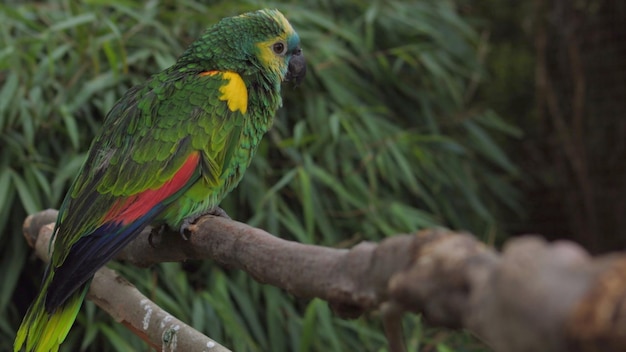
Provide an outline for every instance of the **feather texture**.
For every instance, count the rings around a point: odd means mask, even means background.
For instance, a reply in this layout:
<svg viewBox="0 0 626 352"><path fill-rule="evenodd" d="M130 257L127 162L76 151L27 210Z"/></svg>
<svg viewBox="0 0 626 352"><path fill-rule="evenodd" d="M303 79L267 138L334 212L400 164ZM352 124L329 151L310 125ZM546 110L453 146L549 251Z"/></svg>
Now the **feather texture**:
<svg viewBox="0 0 626 352"><path fill-rule="evenodd" d="M107 116L101 132L93 142L86 160L63 202L57 220L50 263L47 268L40 293L26 315L16 337L14 348L18 352L24 345L27 351L55 351L65 338L78 312L94 273L111 259L148 224L164 224L177 229L186 218L196 216L218 205L222 198L238 184L264 134L271 126L276 110L281 106L280 87L290 66L288 61L296 54L301 61L298 37L282 14L275 10L262 10L222 20L213 26L180 57L175 65L153 76L144 84L130 89L115 105Z"/></svg>

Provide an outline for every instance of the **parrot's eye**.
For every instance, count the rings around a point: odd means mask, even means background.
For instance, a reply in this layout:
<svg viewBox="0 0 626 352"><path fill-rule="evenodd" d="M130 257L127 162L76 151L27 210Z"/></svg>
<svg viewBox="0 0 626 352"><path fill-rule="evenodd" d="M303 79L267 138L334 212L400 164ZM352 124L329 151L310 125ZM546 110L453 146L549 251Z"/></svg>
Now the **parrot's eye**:
<svg viewBox="0 0 626 352"><path fill-rule="evenodd" d="M275 54L282 55L283 55L286 53L287 49L284 43L282 42L278 42L274 44L273 44L272 48Z"/></svg>

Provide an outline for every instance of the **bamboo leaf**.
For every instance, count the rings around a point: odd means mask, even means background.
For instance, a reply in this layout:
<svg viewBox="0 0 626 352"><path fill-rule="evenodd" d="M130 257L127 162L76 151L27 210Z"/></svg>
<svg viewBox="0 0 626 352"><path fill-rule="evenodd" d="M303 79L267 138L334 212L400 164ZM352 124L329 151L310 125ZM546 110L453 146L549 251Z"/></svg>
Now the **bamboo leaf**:
<svg viewBox="0 0 626 352"><path fill-rule="evenodd" d="M49 27L49 31L54 32L62 31L67 29L76 27L81 25L90 23L96 20L95 14L91 13L84 13L79 15L73 16L56 23Z"/></svg>

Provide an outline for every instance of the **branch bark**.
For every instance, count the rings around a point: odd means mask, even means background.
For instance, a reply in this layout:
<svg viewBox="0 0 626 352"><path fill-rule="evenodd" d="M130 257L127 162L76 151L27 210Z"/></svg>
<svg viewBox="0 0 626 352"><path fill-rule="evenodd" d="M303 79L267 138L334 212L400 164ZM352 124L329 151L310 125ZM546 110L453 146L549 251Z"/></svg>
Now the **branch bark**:
<svg viewBox="0 0 626 352"><path fill-rule="evenodd" d="M496 351L518 352L535 351L624 351L626 347L626 255L618 254L593 258L578 245L568 242L547 243L537 236L525 236L508 241L501 254L479 242L471 235L439 229L422 231L413 235L398 235L377 243L363 242L348 250L301 244L283 240L264 231L228 219L206 216L192 226L190 240L184 241L179 234L163 234L154 248L148 242L148 228L117 257L142 267L165 261L211 258L225 265L244 270L260 282L277 286L299 297L318 297L327 301L335 313L344 318L354 318L366 312L377 309L392 311L395 317L398 311L420 313L431 324L453 328L465 328L480 337ZM133 301L126 298L114 309L104 309L121 321L140 321L134 329L152 334L141 327L143 298ZM45 212L30 216L24 224L27 237L38 234L43 240L37 241L37 247L46 246L52 230L50 226L40 226L51 218ZM101 278L95 277L90 297L109 297L109 286L94 284ZM158 331L149 339L159 346L164 331ZM194 348L180 348L183 337L178 335L179 350L190 351ZM139 318L115 314L137 312ZM109 302L95 301L101 307ZM397 341L391 341L393 345L403 345Z"/></svg>

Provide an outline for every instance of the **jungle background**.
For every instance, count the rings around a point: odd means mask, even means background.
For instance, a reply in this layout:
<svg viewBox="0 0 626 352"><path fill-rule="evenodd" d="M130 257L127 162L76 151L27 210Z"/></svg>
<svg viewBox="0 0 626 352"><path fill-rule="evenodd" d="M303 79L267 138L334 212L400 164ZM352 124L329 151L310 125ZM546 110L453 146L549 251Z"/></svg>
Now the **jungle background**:
<svg viewBox="0 0 626 352"><path fill-rule="evenodd" d="M573 239L594 253L624 249L626 236L626 3L620 0L482 0L435 0L403 1L327 0L264 2L260 1L128 0L3 1L0 10L0 350L10 350L18 324L37 291L44 265L33 256L20 231L26 215L47 208L58 208L108 110L127 89L169 65L204 28L224 17L264 7L275 7L284 12L299 33L310 70L304 83L296 89L284 86L284 105L239 188L221 204L231 217L294 241L340 247L435 226L469 231L495 247L516 234L540 233L551 239ZM386 351L386 343L377 314L350 321L334 318L323 301L297 299L273 287L258 284L243 273L208 262L165 263L148 270L110 264L166 310L235 351ZM87 301L62 351L141 351L147 348L143 342ZM490 350L467 333L436 329L411 316L404 323L409 349L423 351L486 351Z"/></svg>

